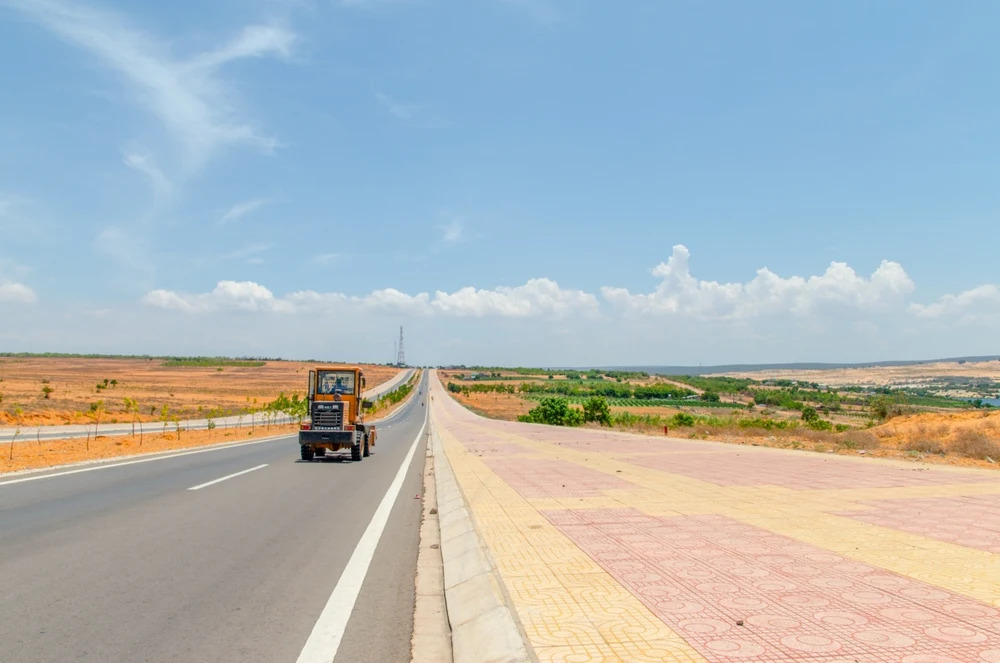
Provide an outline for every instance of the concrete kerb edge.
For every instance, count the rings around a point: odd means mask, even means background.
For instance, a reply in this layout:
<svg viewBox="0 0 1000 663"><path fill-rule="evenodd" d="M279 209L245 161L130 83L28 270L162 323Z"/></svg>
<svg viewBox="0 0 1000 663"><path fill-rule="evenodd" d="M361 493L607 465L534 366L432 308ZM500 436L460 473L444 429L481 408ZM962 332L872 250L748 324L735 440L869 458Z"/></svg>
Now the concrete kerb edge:
<svg viewBox="0 0 1000 663"><path fill-rule="evenodd" d="M453 659L458 663L539 663L488 550L477 530L467 503L431 421L429 425L430 445L434 458L439 524L449 523L457 526L458 533L447 540L441 539L441 551L444 569L445 599L448 619L451 626ZM470 594L474 594L475 600L469 600ZM481 591L470 592L471 587Z"/></svg>

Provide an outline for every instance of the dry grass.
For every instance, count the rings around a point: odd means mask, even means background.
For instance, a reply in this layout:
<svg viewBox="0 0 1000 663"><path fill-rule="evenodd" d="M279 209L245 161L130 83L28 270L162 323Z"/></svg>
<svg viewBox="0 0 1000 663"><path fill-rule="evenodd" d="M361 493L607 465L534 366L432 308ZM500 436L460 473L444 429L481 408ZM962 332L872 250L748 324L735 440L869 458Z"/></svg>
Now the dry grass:
<svg viewBox="0 0 1000 663"><path fill-rule="evenodd" d="M880 447L880 443L875 434L868 431L862 430L847 431L840 436L840 444L848 449L872 450Z"/></svg>
<svg viewBox="0 0 1000 663"><path fill-rule="evenodd" d="M904 443L901 448L906 451L910 451L928 454L937 454L942 455L946 453L946 449L944 445L936 439L925 437L918 437Z"/></svg>
<svg viewBox="0 0 1000 663"><path fill-rule="evenodd" d="M970 458L985 459L991 458L995 460L1000 459L1000 443L991 439L981 432L969 430L964 430L959 432L951 443L949 449L953 453Z"/></svg>
<svg viewBox="0 0 1000 663"><path fill-rule="evenodd" d="M147 426L147 432L142 436L121 436L92 438L88 441L84 438L57 440L43 440L39 443L30 440L0 444L0 473L28 469L43 468L88 460L103 459L244 441L283 434L290 434L297 430L297 425L289 424L268 427L257 424L252 430L247 424L238 429L234 428L199 431L181 431L179 435L173 427L168 427L165 434L161 426ZM294 445L288 449L290 457L298 456ZM149 428L155 428L157 432L148 432Z"/></svg>
<svg viewBox="0 0 1000 663"><path fill-rule="evenodd" d="M308 370L315 364L289 361L267 362L262 367L166 367L161 360L123 359L41 358L0 357L0 425L47 425L92 422L86 414L91 403L103 400L106 410L101 423L130 422L133 416L125 411L124 398L138 401L140 420L157 421L164 406L168 408L170 415L182 418L198 418L217 408L234 413L249 406L266 404L283 392L305 394ZM364 366L368 386L373 387L390 379L400 371L396 367ZM105 380L114 380L118 384L101 390L95 386ZM53 389L49 399L44 399L43 386ZM15 404L24 411L20 418L14 415Z"/></svg>

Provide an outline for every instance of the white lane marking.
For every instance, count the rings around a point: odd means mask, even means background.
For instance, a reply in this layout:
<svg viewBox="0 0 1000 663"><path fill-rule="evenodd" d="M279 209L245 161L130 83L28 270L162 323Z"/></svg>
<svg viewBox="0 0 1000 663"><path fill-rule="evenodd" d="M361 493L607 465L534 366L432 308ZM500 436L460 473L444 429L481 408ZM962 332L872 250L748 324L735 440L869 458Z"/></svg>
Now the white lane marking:
<svg viewBox="0 0 1000 663"><path fill-rule="evenodd" d="M197 454L218 451L257 444L278 441L286 439L290 436L279 436L223 446L206 448L173 454L140 459L119 463L97 465L50 474L36 475L0 482L0 486L70 475L86 472L121 467Z"/></svg>
<svg viewBox="0 0 1000 663"><path fill-rule="evenodd" d="M355 549L298 658L296 663L328 663L335 658L344 633L376 549L387 522L394 503L400 491L405 476L427 424L426 416L424 422L408 453Z"/></svg>
<svg viewBox="0 0 1000 663"><path fill-rule="evenodd" d="M261 464L261 465L238 472L195 486L188 488L189 491L195 491L221 482L268 466L268 464Z"/></svg>

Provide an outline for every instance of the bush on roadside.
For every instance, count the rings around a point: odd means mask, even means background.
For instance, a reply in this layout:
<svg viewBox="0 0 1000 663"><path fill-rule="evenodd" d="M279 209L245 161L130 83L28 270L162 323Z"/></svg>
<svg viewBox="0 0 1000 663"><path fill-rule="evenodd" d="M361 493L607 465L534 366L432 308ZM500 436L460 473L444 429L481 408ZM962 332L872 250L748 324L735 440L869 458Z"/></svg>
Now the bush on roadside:
<svg viewBox="0 0 1000 663"><path fill-rule="evenodd" d="M971 458L982 459L991 458L995 460L1000 460L1000 444L980 432L969 430L964 430L959 432L950 446L950 450L959 455Z"/></svg>
<svg viewBox="0 0 1000 663"><path fill-rule="evenodd" d="M611 426L611 415L610 408L606 399L602 397L592 397L583 403L583 417L585 422L597 422L604 426Z"/></svg>
<svg viewBox="0 0 1000 663"><path fill-rule="evenodd" d="M670 425L677 427L694 427L696 420L693 415L685 413L676 413L670 420Z"/></svg>
<svg viewBox="0 0 1000 663"><path fill-rule="evenodd" d="M867 450L879 448L878 439L871 432L862 430L852 430L844 433L839 441L842 446L848 449L863 449Z"/></svg>
<svg viewBox="0 0 1000 663"><path fill-rule="evenodd" d="M539 405L531 410L526 414L518 417L518 421L530 423L536 423L561 426L580 426L584 420L582 411L570 407L565 399L553 398L544 398Z"/></svg>
<svg viewBox="0 0 1000 663"><path fill-rule="evenodd" d="M902 448L906 451L913 451L928 454L940 454L942 455L946 453L945 447L938 440L928 437L918 437L906 442Z"/></svg>

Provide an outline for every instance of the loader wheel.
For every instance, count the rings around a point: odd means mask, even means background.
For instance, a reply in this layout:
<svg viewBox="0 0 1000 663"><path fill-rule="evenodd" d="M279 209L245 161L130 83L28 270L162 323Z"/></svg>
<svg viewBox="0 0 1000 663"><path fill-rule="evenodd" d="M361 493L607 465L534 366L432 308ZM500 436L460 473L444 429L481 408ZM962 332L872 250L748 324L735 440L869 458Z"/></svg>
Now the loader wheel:
<svg viewBox="0 0 1000 663"><path fill-rule="evenodd" d="M305 461L309 461L313 460L314 456L314 452L312 448L305 446L301 446L301 458Z"/></svg>
<svg viewBox="0 0 1000 663"><path fill-rule="evenodd" d="M326 456L326 449L324 448L319 448L315 450L315 454L316 456L321 458Z"/></svg>
<svg viewBox="0 0 1000 663"><path fill-rule="evenodd" d="M363 456L368 458L371 454L367 434L364 436L363 449Z"/></svg>
<svg viewBox="0 0 1000 663"><path fill-rule="evenodd" d="M352 446L351 451L351 457L352 461L359 462L362 460L362 447L360 442Z"/></svg>

